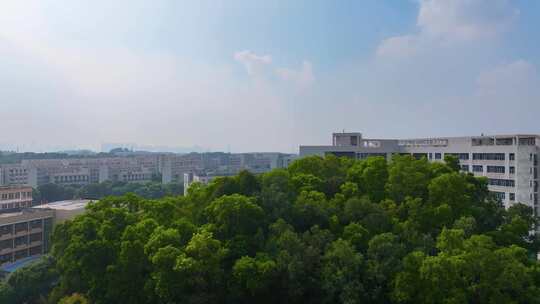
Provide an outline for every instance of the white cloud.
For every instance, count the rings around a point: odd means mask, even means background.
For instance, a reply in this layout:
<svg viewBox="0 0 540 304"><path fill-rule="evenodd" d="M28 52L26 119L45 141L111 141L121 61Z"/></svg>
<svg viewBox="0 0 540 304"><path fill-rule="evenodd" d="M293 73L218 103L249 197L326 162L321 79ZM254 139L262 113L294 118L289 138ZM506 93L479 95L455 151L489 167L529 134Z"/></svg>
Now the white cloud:
<svg viewBox="0 0 540 304"><path fill-rule="evenodd" d="M408 57L416 54L418 48L419 38L415 35L405 35L401 36L397 36L386 39L381 43L376 52L377 56L386 57Z"/></svg>
<svg viewBox="0 0 540 304"><path fill-rule="evenodd" d="M280 78L288 82L291 82L301 87L306 87L312 84L314 80L314 77L312 65L309 61L304 61L301 68L297 70L290 68L277 68L276 73Z"/></svg>
<svg viewBox="0 0 540 304"><path fill-rule="evenodd" d="M442 36L448 39L476 39L496 36L507 29L519 14L519 10L513 8L509 0L420 0L420 8L417 23L423 33L436 36Z"/></svg>
<svg viewBox="0 0 540 304"><path fill-rule="evenodd" d="M258 55L248 50L240 51L234 54L234 59L243 65L249 75L257 75L263 72L272 62L271 56L267 55Z"/></svg>
<svg viewBox="0 0 540 304"><path fill-rule="evenodd" d="M512 101L516 99L534 96L540 99L540 76L535 66L529 62L521 59L509 63L501 64L481 73L478 77L476 83L476 93L478 97L505 99Z"/></svg>
<svg viewBox="0 0 540 304"><path fill-rule="evenodd" d="M519 15L519 10L513 8L509 0L419 0L419 12L417 18L417 25L418 29L416 33L390 37L382 41L377 50L376 54L380 57L402 57L413 56L437 49L451 47L463 43L479 43L483 40L496 38L508 30Z"/></svg>
<svg viewBox="0 0 540 304"><path fill-rule="evenodd" d="M275 67L272 61L272 56L268 55L260 55L248 50L236 52L233 57L238 62L244 66L248 75L255 78L259 84L265 79L269 81L275 78L297 87L298 88L305 88L312 84L315 79L311 62L304 60L300 68L297 69L288 67Z"/></svg>

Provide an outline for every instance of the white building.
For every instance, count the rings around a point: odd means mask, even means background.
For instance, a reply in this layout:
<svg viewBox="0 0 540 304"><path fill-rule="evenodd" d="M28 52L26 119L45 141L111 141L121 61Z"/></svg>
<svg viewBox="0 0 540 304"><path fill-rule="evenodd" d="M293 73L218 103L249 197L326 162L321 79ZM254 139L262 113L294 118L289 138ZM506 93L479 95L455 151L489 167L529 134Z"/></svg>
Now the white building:
<svg viewBox="0 0 540 304"><path fill-rule="evenodd" d="M519 202L532 207L539 215L538 198L538 156L540 152L540 135L531 135L521 134L484 136L431 138L400 140L394 139L364 139L361 133L334 133L332 145L322 146L300 146L300 156L333 154L337 156L343 156L362 159L372 156L383 156L389 161L394 154L410 154L418 158L425 157L430 161L443 161L445 155L453 155L458 157L463 171L471 172L476 176L484 176L488 178L490 191L495 193L507 207L514 203Z"/></svg>

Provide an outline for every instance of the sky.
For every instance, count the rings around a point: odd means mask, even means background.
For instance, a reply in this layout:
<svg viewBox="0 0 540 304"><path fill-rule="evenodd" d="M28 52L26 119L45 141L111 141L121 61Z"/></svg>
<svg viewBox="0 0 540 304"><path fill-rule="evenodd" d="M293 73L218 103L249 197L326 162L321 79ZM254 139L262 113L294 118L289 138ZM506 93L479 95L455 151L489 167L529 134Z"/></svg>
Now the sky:
<svg viewBox="0 0 540 304"><path fill-rule="evenodd" d="M248 152L253 151L298 152L298 145L323 145L331 143L331 132L358 131L371 138L406 138L509 133L540 133L540 1L528 0L272 0L192 0L0 0L0 148L23 151L49 151L71 149L100 149L104 143L135 143L141 146L201 148L206 151Z"/></svg>

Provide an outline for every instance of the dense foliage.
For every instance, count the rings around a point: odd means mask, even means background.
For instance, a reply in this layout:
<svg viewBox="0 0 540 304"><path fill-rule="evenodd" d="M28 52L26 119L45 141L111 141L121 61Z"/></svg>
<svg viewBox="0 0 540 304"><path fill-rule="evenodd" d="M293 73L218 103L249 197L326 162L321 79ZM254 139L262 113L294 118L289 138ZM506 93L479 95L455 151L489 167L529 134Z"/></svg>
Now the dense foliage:
<svg viewBox="0 0 540 304"><path fill-rule="evenodd" d="M135 196L109 197L91 205L87 213L55 228L53 253L60 278L49 298L51 303L74 294L88 298L91 303L499 303L540 303L540 266L531 255L537 251L537 242L528 235L534 223L531 209L519 204L507 210L487 191L487 181L458 171L454 159L448 159L448 164L434 163L398 155L388 164L382 157L358 161L329 157L308 157L295 162L288 169L277 170L258 176L242 171L238 176L215 179L209 186L194 185L187 196L150 200Z"/></svg>
<svg viewBox="0 0 540 304"><path fill-rule="evenodd" d="M150 199L162 198L168 196L177 196L183 194L183 185L179 183L175 183L163 184L159 181L155 181L142 183L135 183L106 181L101 183L96 183L85 185L71 185L45 184L37 187L33 192L33 198L35 203L49 202L73 199L101 199L108 196L121 196L129 193L133 193L143 198Z"/></svg>

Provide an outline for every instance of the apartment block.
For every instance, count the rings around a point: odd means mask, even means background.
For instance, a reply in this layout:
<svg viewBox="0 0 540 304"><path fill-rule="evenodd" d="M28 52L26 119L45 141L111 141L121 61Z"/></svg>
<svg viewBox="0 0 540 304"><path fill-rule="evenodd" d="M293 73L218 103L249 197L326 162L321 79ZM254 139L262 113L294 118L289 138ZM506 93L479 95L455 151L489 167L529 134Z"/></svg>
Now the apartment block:
<svg viewBox="0 0 540 304"><path fill-rule="evenodd" d="M418 158L424 157L430 161L435 162L443 161L445 155L454 155L459 159L462 171L470 172L476 176L484 176L488 178L489 189L508 207L515 203L519 202L534 208L536 214L540 214L538 203L538 156L540 152L540 135L521 134L505 135L487 135L464 137L451 137L408 139L369 139L363 138L361 133L333 133L332 145L314 146L300 146L300 157L315 155L323 156L329 154L361 159L373 156L383 156L389 161L394 154L408 154Z"/></svg>

